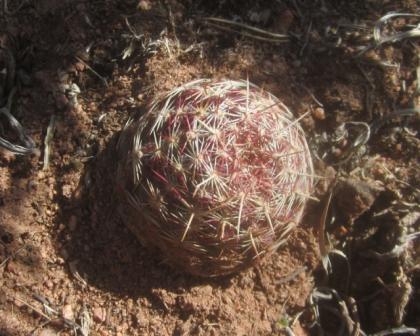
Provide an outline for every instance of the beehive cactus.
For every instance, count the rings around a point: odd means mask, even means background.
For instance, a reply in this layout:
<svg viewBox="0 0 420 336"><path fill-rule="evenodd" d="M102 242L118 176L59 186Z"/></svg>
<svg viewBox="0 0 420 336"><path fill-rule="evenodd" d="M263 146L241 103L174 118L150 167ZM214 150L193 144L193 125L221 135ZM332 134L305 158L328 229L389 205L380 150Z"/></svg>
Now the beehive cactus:
<svg viewBox="0 0 420 336"><path fill-rule="evenodd" d="M117 179L118 192L121 196L121 213L128 226L144 243L158 247L170 262L200 276L213 276L231 273L257 262L283 244L291 231L300 221L305 203L311 191L313 180L313 166L303 131L286 106L271 94L245 81L222 81L198 80L179 87L153 101L144 115L129 120L120 137L118 145L119 157Z"/></svg>

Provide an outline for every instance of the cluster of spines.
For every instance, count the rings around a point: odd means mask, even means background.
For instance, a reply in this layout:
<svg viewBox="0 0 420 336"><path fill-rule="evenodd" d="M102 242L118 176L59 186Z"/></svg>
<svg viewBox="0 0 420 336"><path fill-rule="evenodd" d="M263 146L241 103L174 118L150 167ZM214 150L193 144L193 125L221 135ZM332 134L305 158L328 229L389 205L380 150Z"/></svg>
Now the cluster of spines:
<svg viewBox="0 0 420 336"><path fill-rule="evenodd" d="M145 115L127 126L135 129L131 145L130 163L133 188L128 192L131 205L152 219L150 224L159 228L165 238L187 243L201 252L206 251L205 243L238 246L237 250L247 254L252 249L257 256L280 245L291 228L298 222L313 182L313 172L311 160L302 129L285 106L270 94L242 81L229 81L214 83L203 80L190 83L174 90L164 97L156 100Z"/></svg>

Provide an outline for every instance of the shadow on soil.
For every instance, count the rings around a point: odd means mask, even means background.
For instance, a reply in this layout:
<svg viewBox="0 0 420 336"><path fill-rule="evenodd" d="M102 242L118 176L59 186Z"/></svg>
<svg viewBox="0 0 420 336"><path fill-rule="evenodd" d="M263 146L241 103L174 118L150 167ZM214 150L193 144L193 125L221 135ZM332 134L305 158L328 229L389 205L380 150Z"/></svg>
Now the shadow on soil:
<svg viewBox="0 0 420 336"><path fill-rule="evenodd" d="M207 279L190 276L163 263L158 251L144 248L130 231L124 225L117 210L119 200L114 187L116 171L116 159L115 147L118 137L117 133L88 167L81 182L80 193L76 192L77 196L67 203L62 203L62 219L69 221L64 225L69 229L64 231L60 241L66 241L64 248L68 254L69 271L74 275L76 271L88 284L104 291L111 291L119 296L137 298L141 296L149 298L152 303L156 304L156 308L165 308L158 297L153 295L154 289L164 289L176 292L181 292L193 286L210 283L214 286L227 287L230 283L230 278Z"/></svg>

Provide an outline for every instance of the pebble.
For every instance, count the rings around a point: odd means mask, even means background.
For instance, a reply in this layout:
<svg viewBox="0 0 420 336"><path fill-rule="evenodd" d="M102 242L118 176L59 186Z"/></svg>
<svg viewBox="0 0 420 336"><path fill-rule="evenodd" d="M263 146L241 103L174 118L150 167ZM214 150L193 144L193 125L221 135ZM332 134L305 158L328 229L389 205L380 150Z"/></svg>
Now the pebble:
<svg viewBox="0 0 420 336"><path fill-rule="evenodd" d="M5 269L6 271L11 273L15 275L19 275L19 272L17 268L16 267L16 266L13 261L9 260Z"/></svg>
<svg viewBox="0 0 420 336"><path fill-rule="evenodd" d="M52 289L54 285L54 283L50 280L48 280L44 282L45 287L46 287L50 289Z"/></svg>
<svg viewBox="0 0 420 336"><path fill-rule="evenodd" d="M15 300L13 301L15 306L19 308L21 308L25 306L23 302L17 299L13 299Z"/></svg>
<svg viewBox="0 0 420 336"><path fill-rule="evenodd" d="M64 197L69 198L72 196L72 186L68 184L62 186L62 193Z"/></svg>
<svg viewBox="0 0 420 336"><path fill-rule="evenodd" d="M213 290L212 286L208 285L206 285L201 288L201 291L203 295L211 296L213 292Z"/></svg>
<svg viewBox="0 0 420 336"><path fill-rule="evenodd" d="M332 151L333 155L338 158L339 157L342 155L342 150L338 148L334 147L333 146Z"/></svg>
<svg viewBox="0 0 420 336"><path fill-rule="evenodd" d="M34 190L37 188L38 184L38 182L34 180L29 180L27 186L27 188L29 191Z"/></svg>
<svg viewBox="0 0 420 336"><path fill-rule="evenodd" d="M74 65L77 71L82 72L85 70L85 64L81 62L78 62Z"/></svg>
<svg viewBox="0 0 420 336"><path fill-rule="evenodd" d="M315 107L314 113L314 117L319 120L325 120L325 118L326 118L324 109L321 107L317 107L316 109Z"/></svg>
<svg viewBox="0 0 420 336"><path fill-rule="evenodd" d="M93 310L93 319L98 323L103 323L106 319L106 311L104 308L100 307L95 307Z"/></svg>
<svg viewBox="0 0 420 336"><path fill-rule="evenodd" d="M141 10L146 11L147 11L151 9L151 5L150 1L146 0L142 0L140 1L139 2L137 7Z"/></svg>
<svg viewBox="0 0 420 336"><path fill-rule="evenodd" d="M69 320L74 320L74 313L71 305L69 304L68 304L64 306L63 305L62 312L63 317Z"/></svg>

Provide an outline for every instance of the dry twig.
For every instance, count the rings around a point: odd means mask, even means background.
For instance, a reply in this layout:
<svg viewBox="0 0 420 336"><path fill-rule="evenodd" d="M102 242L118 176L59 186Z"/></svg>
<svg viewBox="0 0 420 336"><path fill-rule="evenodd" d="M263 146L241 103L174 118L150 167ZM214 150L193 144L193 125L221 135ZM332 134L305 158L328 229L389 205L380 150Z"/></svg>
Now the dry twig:
<svg viewBox="0 0 420 336"><path fill-rule="evenodd" d="M258 28L242 23L215 17L205 17L201 19L209 25L225 31L229 31L232 32L255 39L268 42L284 43L289 41L289 36L284 34L280 34L271 32Z"/></svg>

